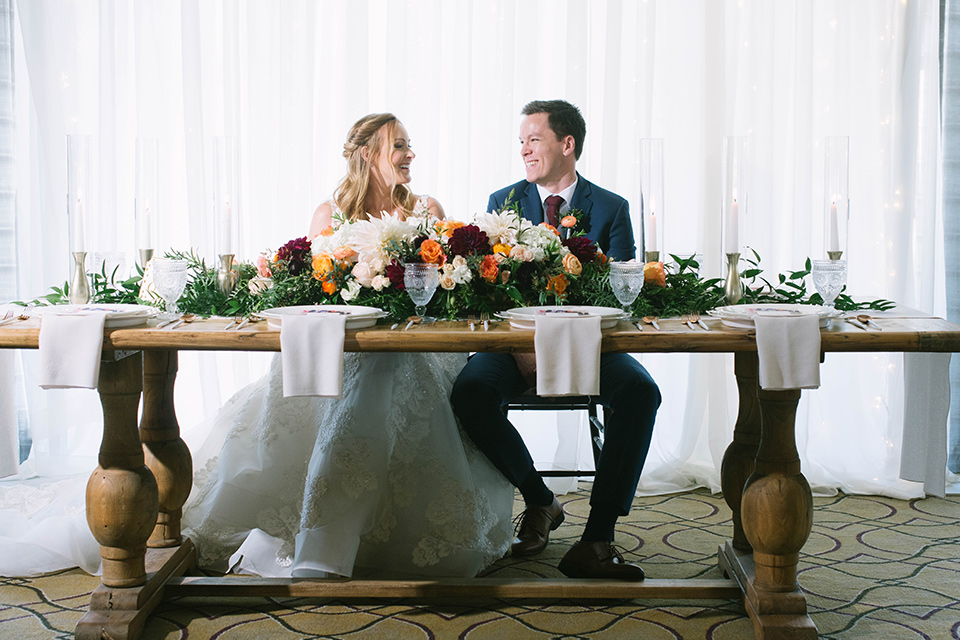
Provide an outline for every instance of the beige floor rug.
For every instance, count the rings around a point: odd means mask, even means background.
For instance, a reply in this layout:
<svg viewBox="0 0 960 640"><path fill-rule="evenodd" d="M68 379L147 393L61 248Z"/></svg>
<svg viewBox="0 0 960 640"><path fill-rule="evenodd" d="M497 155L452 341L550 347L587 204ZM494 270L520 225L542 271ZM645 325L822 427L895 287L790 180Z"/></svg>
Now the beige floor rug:
<svg viewBox="0 0 960 640"><path fill-rule="evenodd" d="M636 638L646 640L688 639L731 640L753 638L752 626L739 600L556 602L510 602L486 601L431 604L391 601L358 604L301 599L216 599L183 598L164 602L149 619L142 637L146 640L198 638L237 639L271 638L458 639ZM879 496L841 496L815 499L814 529L801 555L799 583L807 595L808 608L822 638L899 640L960 638L960 498L901 501ZM699 492L636 499L633 511L619 525L617 543L627 550L627 558L642 564L650 578L722 577L716 566L716 548L731 535L730 512L720 496ZM70 638L98 580L77 569L34 579L0 578L0 639ZM542 556L522 561L503 559L487 575L502 577L539 575L560 578L555 565L568 545L578 537L588 510L588 492L582 490L563 499L567 518Z"/></svg>

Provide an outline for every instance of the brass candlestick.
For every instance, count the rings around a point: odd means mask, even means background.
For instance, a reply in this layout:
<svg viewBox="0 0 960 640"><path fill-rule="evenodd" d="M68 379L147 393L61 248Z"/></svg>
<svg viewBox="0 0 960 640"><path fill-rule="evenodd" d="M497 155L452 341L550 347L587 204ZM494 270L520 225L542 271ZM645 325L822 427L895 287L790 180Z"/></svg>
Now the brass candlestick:
<svg viewBox="0 0 960 640"><path fill-rule="evenodd" d="M235 254L219 254L220 266L218 273L218 282L220 290L225 295L229 296L236 285L238 278L237 274L233 269L233 263Z"/></svg>
<svg viewBox="0 0 960 640"><path fill-rule="evenodd" d="M140 249L139 251L140 263L145 271L147 263L152 259L154 253L154 249Z"/></svg>
<svg viewBox="0 0 960 640"><path fill-rule="evenodd" d="M831 260L836 261L841 259L843 251L827 251L828 257Z"/></svg>
<svg viewBox="0 0 960 640"><path fill-rule="evenodd" d="M727 271L724 286L725 300L727 304L735 304L743 297L743 291L738 269L738 264L740 255L739 251L734 253L726 253L727 263Z"/></svg>
<svg viewBox="0 0 960 640"><path fill-rule="evenodd" d="M660 251L644 251L645 262L660 262Z"/></svg>
<svg viewBox="0 0 960 640"><path fill-rule="evenodd" d="M84 304L89 303L91 294L89 282L85 270L85 262L86 252L79 251L72 253L74 260L74 270L70 285L69 300L71 304Z"/></svg>

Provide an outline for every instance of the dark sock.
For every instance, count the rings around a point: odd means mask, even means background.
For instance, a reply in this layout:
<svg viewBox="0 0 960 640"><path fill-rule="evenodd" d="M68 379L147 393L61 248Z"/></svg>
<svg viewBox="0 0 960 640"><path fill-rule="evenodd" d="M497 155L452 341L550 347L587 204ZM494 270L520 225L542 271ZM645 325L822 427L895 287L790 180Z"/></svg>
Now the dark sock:
<svg viewBox="0 0 960 640"><path fill-rule="evenodd" d="M614 537L615 524L620 514L620 509L616 507L612 507L604 505L592 505L581 539L584 542L613 541Z"/></svg>
<svg viewBox="0 0 960 640"><path fill-rule="evenodd" d="M532 468L518 488L526 504L538 506L545 506L550 505L553 501L554 495L546 486L538 472Z"/></svg>

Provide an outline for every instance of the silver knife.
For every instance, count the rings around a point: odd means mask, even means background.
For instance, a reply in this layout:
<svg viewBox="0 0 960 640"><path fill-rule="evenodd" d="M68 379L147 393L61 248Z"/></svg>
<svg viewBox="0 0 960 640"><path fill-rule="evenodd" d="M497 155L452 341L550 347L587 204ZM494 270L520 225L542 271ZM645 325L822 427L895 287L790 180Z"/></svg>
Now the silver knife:
<svg viewBox="0 0 960 640"><path fill-rule="evenodd" d="M865 331L869 331L869 328L858 320L854 318L846 318L847 321L857 327Z"/></svg>

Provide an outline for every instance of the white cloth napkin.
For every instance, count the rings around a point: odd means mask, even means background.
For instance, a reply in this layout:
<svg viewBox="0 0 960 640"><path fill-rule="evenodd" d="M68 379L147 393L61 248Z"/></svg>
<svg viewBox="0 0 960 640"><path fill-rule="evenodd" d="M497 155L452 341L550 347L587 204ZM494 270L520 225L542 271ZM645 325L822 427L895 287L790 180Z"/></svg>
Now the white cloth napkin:
<svg viewBox="0 0 960 640"><path fill-rule="evenodd" d="M284 316L281 325L281 350L284 396L315 396L338 397L342 394L342 378L346 315L317 313L300 316Z"/></svg>
<svg viewBox="0 0 960 640"><path fill-rule="evenodd" d="M804 389L818 388L820 384L820 339L819 316L815 313L800 315L764 314L759 313L754 316L759 363L759 376L760 388L768 390Z"/></svg>
<svg viewBox="0 0 960 640"><path fill-rule="evenodd" d="M538 314L535 318L535 348L537 376L537 396L598 395L600 386L599 373L601 339L601 318L597 316L567 316L563 314Z"/></svg>
<svg viewBox="0 0 960 640"><path fill-rule="evenodd" d="M38 382L40 387L46 389L79 388L97 389L103 340L103 334L106 312L63 314L52 311L42 314L39 338L39 367Z"/></svg>

